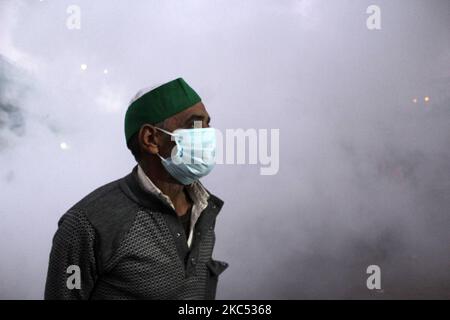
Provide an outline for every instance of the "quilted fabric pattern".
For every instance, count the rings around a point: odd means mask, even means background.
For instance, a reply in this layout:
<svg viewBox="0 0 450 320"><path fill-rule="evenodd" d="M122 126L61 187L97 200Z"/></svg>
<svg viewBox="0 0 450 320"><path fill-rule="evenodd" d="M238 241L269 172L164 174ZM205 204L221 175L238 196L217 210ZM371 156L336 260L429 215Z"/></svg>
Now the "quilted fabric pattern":
<svg viewBox="0 0 450 320"><path fill-rule="evenodd" d="M58 229L53 239L53 244L51 253L46 285L45 294L45 299L88 299L92 290L97 277L95 251L95 231L84 214L76 211L69 211L60 220ZM67 286L67 279L71 274L67 274L67 268L72 265L80 266L81 276L81 289L69 290Z"/></svg>
<svg viewBox="0 0 450 320"><path fill-rule="evenodd" d="M117 299L141 298L150 299L205 299L205 288L207 284L208 274L205 263L210 259L212 251L212 238L211 233L201 245L200 263L196 264L195 269L192 275L186 275L185 263L180 259L172 236L161 213L155 212L139 211L127 237L106 268L107 270L97 286L93 295L94 300L108 298Z"/></svg>
<svg viewBox="0 0 450 320"><path fill-rule="evenodd" d="M60 218L59 227L53 239L46 285L45 299L215 299L218 276L228 265L212 259L215 240L214 226L223 202L211 194L207 207L202 212L195 226L192 244L189 248L182 224L173 210L159 199L141 191L136 181L136 168L132 173L123 178L99 188L81 200ZM68 288L67 283L70 275L66 269L72 265L79 266L81 277L81 288Z"/></svg>

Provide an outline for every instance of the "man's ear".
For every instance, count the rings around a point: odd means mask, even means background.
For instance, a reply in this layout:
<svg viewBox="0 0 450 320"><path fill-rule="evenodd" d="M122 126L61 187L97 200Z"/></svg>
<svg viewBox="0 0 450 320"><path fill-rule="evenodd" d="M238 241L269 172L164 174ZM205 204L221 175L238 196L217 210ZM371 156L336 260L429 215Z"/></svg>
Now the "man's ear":
<svg viewBox="0 0 450 320"><path fill-rule="evenodd" d="M159 151L157 132L155 131L157 131L155 127L148 124L145 124L141 126L138 137L139 139L139 145L141 149L142 152L150 154L157 154Z"/></svg>

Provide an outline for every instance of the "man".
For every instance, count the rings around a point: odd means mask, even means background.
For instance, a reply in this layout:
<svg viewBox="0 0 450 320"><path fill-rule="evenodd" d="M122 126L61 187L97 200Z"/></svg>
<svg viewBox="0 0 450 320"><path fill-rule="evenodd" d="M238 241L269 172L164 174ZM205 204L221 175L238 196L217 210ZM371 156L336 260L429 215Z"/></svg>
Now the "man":
<svg viewBox="0 0 450 320"><path fill-rule="evenodd" d="M130 103L125 118L125 133L127 144L138 163L130 174L95 190L72 207L60 219L51 251L45 293L45 299L215 299L218 277L229 265L225 262L211 259L215 240L214 228L217 216L223 204L221 200L206 190L198 179L210 172L214 163L215 140L214 129L209 127L210 118L199 96L183 79L179 78L146 92L140 92Z"/></svg>

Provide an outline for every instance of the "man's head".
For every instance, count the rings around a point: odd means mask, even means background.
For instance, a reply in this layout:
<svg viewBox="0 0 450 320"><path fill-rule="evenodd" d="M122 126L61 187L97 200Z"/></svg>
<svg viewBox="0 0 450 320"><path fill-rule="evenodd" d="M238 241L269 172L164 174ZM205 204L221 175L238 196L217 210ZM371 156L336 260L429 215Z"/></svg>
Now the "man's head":
<svg viewBox="0 0 450 320"><path fill-rule="evenodd" d="M147 92L142 92L133 100L128 109L125 118L125 133L127 141L127 145L140 165L147 168L151 168L160 179L174 181L164 168L161 163L160 157L165 158L169 158L175 145L170 136L157 128L172 132L178 129L204 128L209 127L210 117L205 107L197 93L191 88L187 84L183 79L179 78L155 88Z"/></svg>

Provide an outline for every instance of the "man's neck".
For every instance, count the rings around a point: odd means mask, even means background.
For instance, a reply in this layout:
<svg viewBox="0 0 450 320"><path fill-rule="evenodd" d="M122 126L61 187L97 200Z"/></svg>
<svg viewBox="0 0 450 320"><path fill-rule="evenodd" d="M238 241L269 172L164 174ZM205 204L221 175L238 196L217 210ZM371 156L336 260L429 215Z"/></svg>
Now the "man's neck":
<svg viewBox="0 0 450 320"><path fill-rule="evenodd" d="M175 208L176 213L180 216L185 214L189 210L192 205L192 203L190 199L185 191L185 186L177 182L166 172L162 172L159 170L151 170L143 164L140 164L141 168L147 176L162 193L169 197Z"/></svg>

